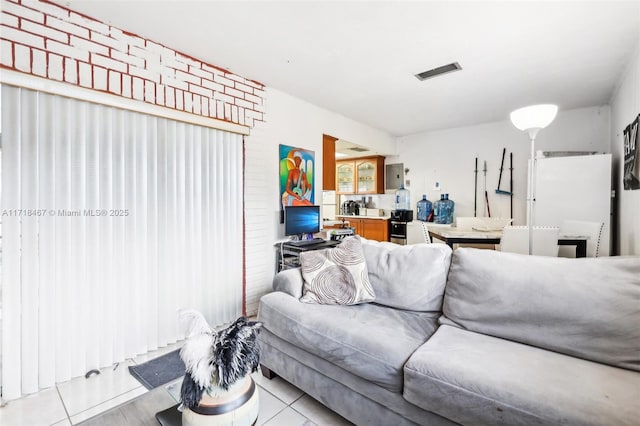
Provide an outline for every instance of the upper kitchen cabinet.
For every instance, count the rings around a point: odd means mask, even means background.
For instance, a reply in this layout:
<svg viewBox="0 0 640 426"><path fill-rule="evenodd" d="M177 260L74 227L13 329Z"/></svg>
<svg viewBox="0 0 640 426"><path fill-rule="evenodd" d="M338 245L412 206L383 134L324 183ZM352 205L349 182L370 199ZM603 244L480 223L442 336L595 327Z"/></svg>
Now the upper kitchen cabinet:
<svg viewBox="0 0 640 426"><path fill-rule="evenodd" d="M370 157L355 158L348 160L344 160L336 161L336 168L337 194L384 194L384 157L380 156L372 156Z"/></svg>
<svg viewBox="0 0 640 426"><path fill-rule="evenodd" d="M336 192L339 194L355 194L355 160L343 160L341 161L336 161Z"/></svg>
<svg viewBox="0 0 640 426"><path fill-rule="evenodd" d="M377 156L356 161L357 189L357 194L380 194L384 193L384 157Z"/></svg>

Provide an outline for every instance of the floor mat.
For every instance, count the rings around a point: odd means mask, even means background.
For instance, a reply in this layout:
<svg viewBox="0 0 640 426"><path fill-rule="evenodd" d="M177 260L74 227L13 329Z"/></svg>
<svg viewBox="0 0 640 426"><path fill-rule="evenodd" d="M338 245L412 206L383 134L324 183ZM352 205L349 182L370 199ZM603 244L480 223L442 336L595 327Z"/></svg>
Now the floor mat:
<svg viewBox="0 0 640 426"><path fill-rule="evenodd" d="M185 375L185 367L183 362L179 356L179 349L176 350L139 365L133 366L129 366L129 370L132 376L142 383L146 388L150 390L170 382Z"/></svg>

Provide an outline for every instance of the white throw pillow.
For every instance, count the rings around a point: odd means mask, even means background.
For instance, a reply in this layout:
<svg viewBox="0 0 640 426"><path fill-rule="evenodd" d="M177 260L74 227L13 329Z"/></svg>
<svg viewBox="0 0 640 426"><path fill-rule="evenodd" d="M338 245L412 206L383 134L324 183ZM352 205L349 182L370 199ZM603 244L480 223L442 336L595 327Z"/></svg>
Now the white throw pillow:
<svg viewBox="0 0 640 426"><path fill-rule="evenodd" d="M304 279L302 302L309 303L341 305L353 305L373 301L376 297L369 280L367 268L360 240L356 237L348 237L337 247L330 249L302 252L300 256L302 275Z"/></svg>

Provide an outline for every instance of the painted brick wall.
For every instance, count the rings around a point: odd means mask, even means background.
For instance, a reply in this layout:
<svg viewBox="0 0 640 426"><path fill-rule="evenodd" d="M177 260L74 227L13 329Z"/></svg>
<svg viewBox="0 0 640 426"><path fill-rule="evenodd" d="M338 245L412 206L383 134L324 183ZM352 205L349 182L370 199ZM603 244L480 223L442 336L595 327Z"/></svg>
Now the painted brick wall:
<svg viewBox="0 0 640 426"><path fill-rule="evenodd" d="M253 127L255 121L262 121L264 112L264 84L244 78L214 65L208 64L164 46L49 2L29 0L1 0L0 27L0 67L80 86L186 112Z"/></svg>

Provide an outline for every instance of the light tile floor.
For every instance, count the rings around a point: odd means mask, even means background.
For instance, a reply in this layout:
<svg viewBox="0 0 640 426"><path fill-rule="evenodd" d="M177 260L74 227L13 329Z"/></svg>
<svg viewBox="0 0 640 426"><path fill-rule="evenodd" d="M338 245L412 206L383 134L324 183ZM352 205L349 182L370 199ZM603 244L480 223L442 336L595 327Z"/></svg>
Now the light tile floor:
<svg viewBox="0 0 640 426"><path fill-rule="evenodd" d="M112 409L148 392L140 383L129 374L128 366L142 363L171 351L181 345L175 344L121 363L116 367L109 367L101 370L101 374L91 376L87 379L80 377L17 400L9 401L5 406L0 408L0 426L33 426L37 425L52 426L69 426L74 425ZM260 393L260 410L257 424L267 426L349 426L351 423L325 407L299 389L278 377L270 380L255 372L253 376ZM167 391L174 399L178 397L181 380L165 385Z"/></svg>

